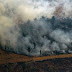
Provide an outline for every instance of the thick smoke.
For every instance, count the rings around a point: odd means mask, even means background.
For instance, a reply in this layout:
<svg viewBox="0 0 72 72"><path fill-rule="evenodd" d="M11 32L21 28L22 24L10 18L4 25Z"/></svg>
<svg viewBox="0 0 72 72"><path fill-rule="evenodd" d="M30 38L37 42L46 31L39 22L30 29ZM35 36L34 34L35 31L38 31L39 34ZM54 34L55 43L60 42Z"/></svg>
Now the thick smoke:
<svg viewBox="0 0 72 72"><path fill-rule="evenodd" d="M45 55L55 54L66 53L72 53L72 8L71 10L72 5L72 1L70 0L39 0L8 0L0 0L0 47L5 50L13 52L20 54L23 54L33 56Z"/></svg>

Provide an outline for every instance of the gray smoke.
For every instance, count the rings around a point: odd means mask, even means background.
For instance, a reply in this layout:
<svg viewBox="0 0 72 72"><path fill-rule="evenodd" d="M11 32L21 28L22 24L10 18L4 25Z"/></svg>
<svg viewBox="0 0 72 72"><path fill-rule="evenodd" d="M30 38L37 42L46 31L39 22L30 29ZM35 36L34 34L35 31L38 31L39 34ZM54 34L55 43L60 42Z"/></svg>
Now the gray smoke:
<svg viewBox="0 0 72 72"><path fill-rule="evenodd" d="M61 0L63 1L57 0L15 0L0 0L0 47L5 50L13 52L20 54L23 54L33 56L39 56L41 50L41 55L45 55L65 53L72 53L72 15L72 11L71 6L72 8L72 4L71 0Z"/></svg>

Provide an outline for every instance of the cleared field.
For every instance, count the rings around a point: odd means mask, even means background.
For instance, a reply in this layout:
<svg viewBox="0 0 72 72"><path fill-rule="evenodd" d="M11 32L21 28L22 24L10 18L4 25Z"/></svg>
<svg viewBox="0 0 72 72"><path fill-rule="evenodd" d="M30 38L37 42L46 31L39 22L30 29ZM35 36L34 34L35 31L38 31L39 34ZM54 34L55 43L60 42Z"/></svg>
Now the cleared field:
<svg viewBox="0 0 72 72"><path fill-rule="evenodd" d="M21 62L34 61L39 61L51 59L60 58L68 58L72 57L72 54L67 54L59 55L49 56L37 57L30 57L22 55L20 55L12 53L8 53L0 49L0 64L10 63Z"/></svg>

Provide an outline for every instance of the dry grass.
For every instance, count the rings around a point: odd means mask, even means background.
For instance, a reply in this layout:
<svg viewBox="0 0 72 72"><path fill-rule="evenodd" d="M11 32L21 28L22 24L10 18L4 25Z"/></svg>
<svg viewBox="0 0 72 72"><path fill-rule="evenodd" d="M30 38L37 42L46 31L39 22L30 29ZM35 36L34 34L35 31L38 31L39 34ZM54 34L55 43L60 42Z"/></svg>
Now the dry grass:
<svg viewBox="0 0 72 72"><path fill-rule="evenodd" d="M12 53L8 53L2 50L0 50L0 64L11 63L21 62L34 61L39 61L51 59L60 58L68 58L72 57L72 54L68 54L58 55L50 56L38 57L30 57L22 55L20 55Z"/></svg>

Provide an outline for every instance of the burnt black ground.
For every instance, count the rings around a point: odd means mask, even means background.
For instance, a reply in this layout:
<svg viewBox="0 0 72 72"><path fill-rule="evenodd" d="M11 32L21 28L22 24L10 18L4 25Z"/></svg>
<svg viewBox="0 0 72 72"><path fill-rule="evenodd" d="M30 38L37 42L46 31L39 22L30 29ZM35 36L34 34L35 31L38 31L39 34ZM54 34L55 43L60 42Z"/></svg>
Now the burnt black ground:
<svg viewBox="0 0 72 72"><path fill-rule="evenodd" d="M0 72L72 72L72 58L65 58L63 59L52 59L43 61L33 62L22 62L16 63L6 64L0 65Z"/></svg>

